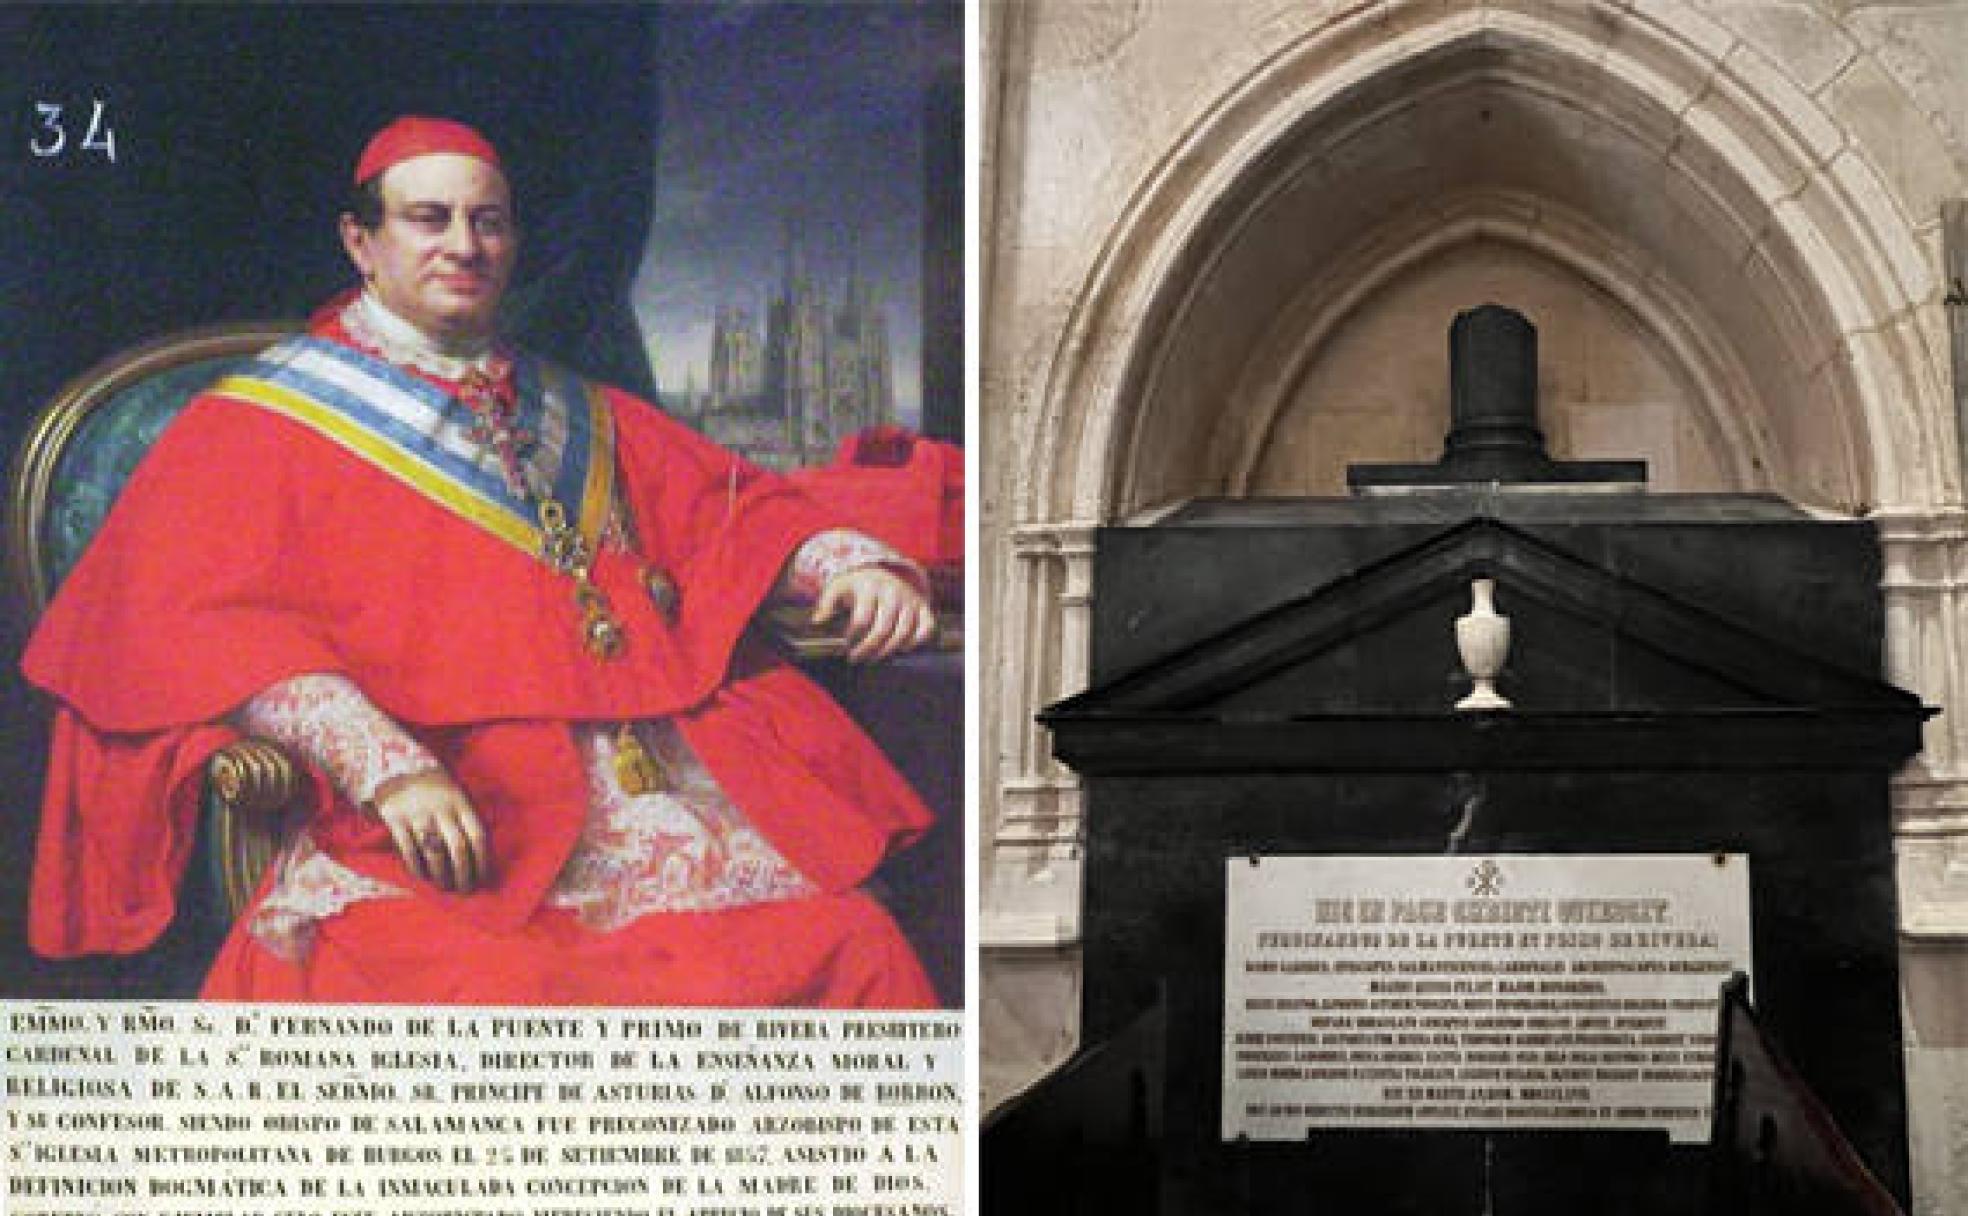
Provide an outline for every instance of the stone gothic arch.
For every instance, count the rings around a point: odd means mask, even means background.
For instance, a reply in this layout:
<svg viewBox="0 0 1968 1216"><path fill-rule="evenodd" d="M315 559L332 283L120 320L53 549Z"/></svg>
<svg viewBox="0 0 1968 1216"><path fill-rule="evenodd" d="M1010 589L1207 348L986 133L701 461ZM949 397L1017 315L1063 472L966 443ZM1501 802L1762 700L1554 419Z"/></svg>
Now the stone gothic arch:
<svg viewBox="0 0 1968 1216"><path fill-rule="evenodd" d="M1812 506L1877 519L1887 547L1890 677L1938 705L1968 705L1968 675L1955 655L1968 536L1963 523L1959 442L1945 375L1947 327L1929 217L1907 216L1862 142L1747 44L1679 4L1394 3L1364 7L1283 44L1179 132L1126 201L1071 302L997 473L1002 516L986 533L988 635L984 945L1069 947L1077 932L1078 793L1031 719L1035 710L1085 683L1093 529L1198 493L1248 493L1260 447L1325 334L1385 281L1441 248L1481 238L1537 254L1616 301L1665 352L1722 449L1730 488L1770 488ZM1902 835L1944 843L1945 861L1968 832L1968 729L1945 718L1930 730L1924 762L1898 786ZM1968 927L1968 895L1912 874L1908 926Z"/></svg>
<svg viewBox="0 0 1968 1216"><path fill-rule="evenodd" d="M1748 369L1734 349L1716 336L1714 320L1707 309L1668 279L1650 273L1646 254L1594 222L1547 199L1507 191L1466 189L1391 216L1344 256L1327 277L1331 283L1302 286L1257 341L1255 354L1229 393L1244 416L1237 427L1220 430L1218 441L1235 444L1235 451L1211 460L1227 472L1222 491L1237 497L1278 491L1262 475L1267 455L1282 444L1278 434L1296 393L1342 328L1381 296L1471 246L1497 246L1546 263L1611 304L1663 347L1662 353L1684 385L1681 404L1697 428L1709 434L1722 464L1718 482L1703 489L1764 490L1796 480ZM1830 428L1841 456L1856 449L1858 438L1847 425ZM1352 454L1365 459L1433 459L1434 430L1427 452Z"/></svg>

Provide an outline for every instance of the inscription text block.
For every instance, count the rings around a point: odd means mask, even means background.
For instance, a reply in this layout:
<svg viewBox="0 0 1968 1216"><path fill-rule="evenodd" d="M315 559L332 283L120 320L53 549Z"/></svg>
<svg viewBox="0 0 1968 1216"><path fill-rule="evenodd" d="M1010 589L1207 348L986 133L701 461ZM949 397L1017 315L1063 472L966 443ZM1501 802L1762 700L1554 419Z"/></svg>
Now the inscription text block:
<svg viewBox="0 0 1968 1216"><path fill-rule="evenodd" d="M1732 970L1751 970L1748 862L1743 854L1237 857L1227 861L1226 978L1222 1127L1224 1139L1297 1140L1320 1128L1664 1129L1674 1141L1704 1141L1709 1129L1717 991Z"/></svg>

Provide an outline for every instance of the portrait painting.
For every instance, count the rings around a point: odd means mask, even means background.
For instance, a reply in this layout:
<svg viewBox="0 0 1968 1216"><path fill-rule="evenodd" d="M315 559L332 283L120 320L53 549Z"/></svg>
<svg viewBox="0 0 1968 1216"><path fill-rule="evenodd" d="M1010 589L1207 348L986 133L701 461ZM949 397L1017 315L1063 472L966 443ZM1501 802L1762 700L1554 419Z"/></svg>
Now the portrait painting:
<svg viewBox="0 0 1968 1216"><path fill-rule="evenodd" d="M956 4L784 5L734 2L672 5L10 6L0 11L0 75L9 92L0 265L0 440L10 452L4 756L10 793L0 844L0 994L10 998L452 1004L958 1009L963 993L963 25Z"/></svg>

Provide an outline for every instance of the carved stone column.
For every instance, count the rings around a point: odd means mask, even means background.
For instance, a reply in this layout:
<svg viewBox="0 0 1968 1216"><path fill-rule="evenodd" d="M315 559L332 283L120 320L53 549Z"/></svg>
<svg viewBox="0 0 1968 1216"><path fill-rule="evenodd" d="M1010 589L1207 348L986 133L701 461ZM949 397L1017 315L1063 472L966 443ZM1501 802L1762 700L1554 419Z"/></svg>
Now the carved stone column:
<svg viewBox="0 0 1968 1216"><path fill-rule="evenodd" d="M1081 793L1076 777L1052 758L1048 737L1033 719L1038 709L1086 685L1089 659L1093 526L1090 522L1025 525L1014 529L1004 617L1007 631L1023 634L1024 644L1003 646L1003 653L1025 656L1025 662L1001 664L991 676L998 682L998 816L991 849L990 881L984 896L983 944L987 947L1060 947L1078 940L1080 898Z"/></svg>
<svg viewBox="0 0 1968 1216"><path fill-rule="evenodd" d="M1924 751L1897 778L1894 785L1902 927L1910 940L1968 940L1968 621L1968 513L1952 508L1923 511L1901 509L1877 513L1884 559L1883 588L1887 603L1886 660L1888 678L1945 710L1926 727Z"/></svg>
<svg viewBox="0 0 1968 1216"><path fill-rule="evenodd" d="M1886 656L1889 678L1944 710L1926 726L1925 750L1894 782L1902 952L1901 963L1906 1034L1910 1149L1914 1178L1915 1212L1925 1216L1956 1210L1959 1195L1968 1194L1968 1122L1961 1117L1963 1095L1968 1093L1968 1017L1963 1016L1959 995L1968 967L1968 622L1968 518L1958 508L1877 513L1885 561L1883 584L1887 605Z"/></svg>

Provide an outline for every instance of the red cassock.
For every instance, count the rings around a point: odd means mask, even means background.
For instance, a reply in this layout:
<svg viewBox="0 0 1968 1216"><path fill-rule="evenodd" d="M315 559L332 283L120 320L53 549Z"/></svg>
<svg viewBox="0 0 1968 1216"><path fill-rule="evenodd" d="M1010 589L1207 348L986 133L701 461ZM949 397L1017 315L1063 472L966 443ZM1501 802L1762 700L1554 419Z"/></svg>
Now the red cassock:
<svg viewBox="0 0 1968 1216"><path fill-rule="evenodd" d="M606 662L584 652L571 580L290 418L211 394L194 400L155 445L41 622L23 660L28 677L59 700L31 898L30 941L47 956L142 950L168 925L193 838L203 761L237 735L224 720L244 700L288 676L343 673L438 757L471 798L492 840L492 883L468 895L446 893L407 871L382 824L347 803L316 773L310 827L323 851L353 870L410 890L413 897L364 900L321 922L312 951L290 960L264 948L238 921L205 985L214 999L491 1003L923 1006L935 999L908 945L882 908L858 888L887 854L927 827L928 811L875 747L827 695L747 631L794 548L834 522L783 480L755 469L629 395L609 390L620 492L642 561L670 573L682 595L672 618L650 601L635 559L605 545L592 573L627 633L625 652ZM820 893L810 897L707 912L657 912L603 933L542 902L581 832L589 795L570 724L670 718L731 800Z"/></svg>

